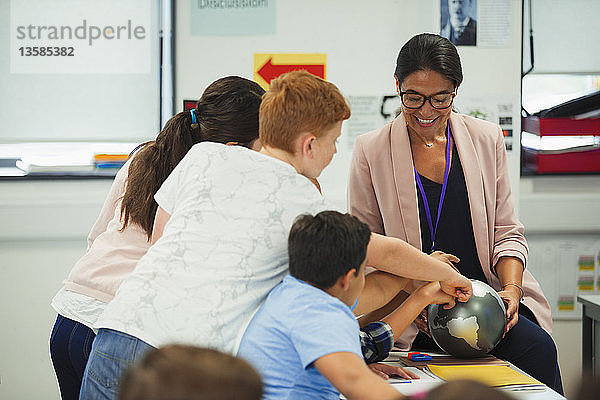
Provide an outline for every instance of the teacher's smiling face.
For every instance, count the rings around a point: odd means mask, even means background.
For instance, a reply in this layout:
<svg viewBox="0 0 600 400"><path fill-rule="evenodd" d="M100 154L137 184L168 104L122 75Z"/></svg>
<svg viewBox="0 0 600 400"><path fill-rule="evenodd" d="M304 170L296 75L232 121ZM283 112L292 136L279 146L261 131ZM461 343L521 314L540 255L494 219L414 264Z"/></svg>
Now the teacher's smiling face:
<svg viewBox="0 0 600 400"><path fill-rule="evenodd" d="M421 70L412 73L405 78L404 81L398 84L398 92L402 94L402 99L401 110L407 122L408 129L413 131L424 138L431 140L444 134L447 122L450 116L455 89L452 82L439 73L431 70ZM418 106L423 96L428 99L418 108L408 108Z"/></svg>

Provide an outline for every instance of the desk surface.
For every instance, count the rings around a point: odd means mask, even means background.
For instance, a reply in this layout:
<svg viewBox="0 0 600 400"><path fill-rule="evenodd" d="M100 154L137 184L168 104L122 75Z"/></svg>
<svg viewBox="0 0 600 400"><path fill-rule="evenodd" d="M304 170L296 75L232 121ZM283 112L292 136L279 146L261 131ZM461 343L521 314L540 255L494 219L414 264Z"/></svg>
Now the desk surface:
<svg viewBox="0 0 600 400"><path fill-rule="evenodd" d="M443 382L442 380L432 375L431 377L426 377L425 379L415 380L408 382L405 381L394 383L394 379L390 381L396 390L405 395L411 395L429 390ZM562 396L548 387L544 386L543 390L537 389L533 390L529 389L521 390L506 390L508 394L516 399L529 400L565 400L565 397ZM403 367L405 366L398 358L397 354L391 353L390 357L382 362L388 364ZM512 368L526 375L527 374L515 366L509 363ZM425 372L420 372L420 376L424 373L430 375Z"/></svg>
<svg viewBox="0 0 600 400"><path fill-rule="evenodd" d="M578 295L577 300L583 305L582 320L582 368L584 372L589 371L596 376L600 374L600 295Z"/></svg>
<svg viewBox="0 0 600 400"><path fill-rule="evenodd" d="M600 307L600 295L579 295L578 294L577 299L579 302L589 306L593 306Z"/></svg>

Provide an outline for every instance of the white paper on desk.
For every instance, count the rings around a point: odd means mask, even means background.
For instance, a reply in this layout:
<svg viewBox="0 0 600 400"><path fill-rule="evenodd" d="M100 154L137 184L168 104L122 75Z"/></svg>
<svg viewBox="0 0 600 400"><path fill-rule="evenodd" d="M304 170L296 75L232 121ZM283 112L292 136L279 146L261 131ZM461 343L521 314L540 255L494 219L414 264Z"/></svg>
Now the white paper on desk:
<svg viewBox="0 0 600 400"><path fill-rule="evenodd" d="M546 386L542 384L525 384L523 385L507 385L497 388L499 389L507 391L544 391L546 390Z"/></svg>
<svg viewBox="0 0 600 400"><path fill-rule="evenodd" d="M400 384L417 382L434 381L436 382L441 381L439 378L435 377L420 369L416 367L402 367L403 369L411 372L420 377L420 379L409 380L399 377L390 377L387 382L393 385L396 384Z"/></svg>
<svg viewBox="0 0 600 400"><path fill-rule="evenodd" d="M442 380L416 367L403 367L403 369L410 371L420 377L420 379L406 380L405 379L396 377L388 379L388 383L392 385L396 390L405 395L411 395L428 391L442 382Z"/></svg>
<svg viewBox="0 0 600 400"><path fill-rule="evenodd" d="M403 367L403 369L410 371L416 374L420 379L407 380L402 378L390 378L386 381L393 386L398 392L409 396L418 393L428 391L442 382L439 378L432 376L416 367ZM340 399L346 399L342 394Z"/></svg>

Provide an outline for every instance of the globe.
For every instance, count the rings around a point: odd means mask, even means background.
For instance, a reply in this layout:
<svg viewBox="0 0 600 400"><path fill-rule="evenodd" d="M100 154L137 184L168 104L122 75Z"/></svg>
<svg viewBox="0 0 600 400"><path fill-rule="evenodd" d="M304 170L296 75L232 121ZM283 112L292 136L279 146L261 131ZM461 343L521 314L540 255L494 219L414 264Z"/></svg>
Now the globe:
<svg viewBox="0 0 600 400"><path fill-rule="evenodd" d="M463 358L472 358L484 356L492 350L501 339L506 325L506 311L503 301L495 290L485 283L477 280L472 280L473 294L467 302L462 303L457 301L454 307L447 310L441 305L431 304L428 308L428 324L431 335L438 346L446 352L456 357Z"/></svg>

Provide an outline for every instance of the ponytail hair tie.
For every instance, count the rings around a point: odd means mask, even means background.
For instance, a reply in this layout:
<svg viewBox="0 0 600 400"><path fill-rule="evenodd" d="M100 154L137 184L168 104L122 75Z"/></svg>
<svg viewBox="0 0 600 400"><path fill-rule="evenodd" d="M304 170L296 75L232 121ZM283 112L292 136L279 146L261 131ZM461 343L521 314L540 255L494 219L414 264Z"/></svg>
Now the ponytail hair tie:
<svg viewBox="0 0 600 400"><path fill-rule="evenodd" d="M191 128L194 129L195 129L198 127L197 118L195 114L195 110L197 109L193 108L195 109L191 109L190 112L192 120Z"/></svg>

